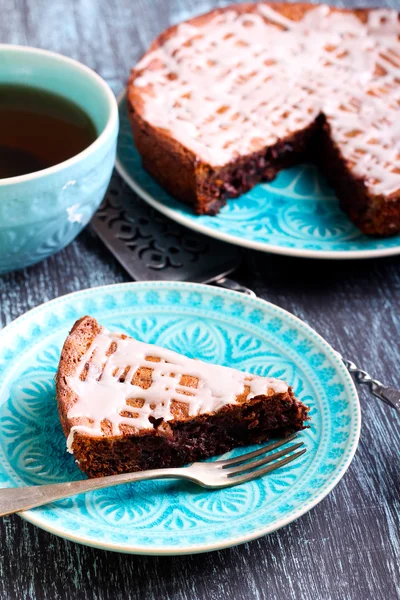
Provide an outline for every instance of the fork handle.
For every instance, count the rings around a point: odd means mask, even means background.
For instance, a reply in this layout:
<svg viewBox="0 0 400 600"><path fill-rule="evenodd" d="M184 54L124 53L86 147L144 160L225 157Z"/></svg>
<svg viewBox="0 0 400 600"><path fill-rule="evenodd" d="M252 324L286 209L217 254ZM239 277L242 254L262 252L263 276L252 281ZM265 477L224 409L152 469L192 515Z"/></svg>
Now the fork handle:
<svg viewBox="0 0 400 600"><path fill-rule="evenodd" d="M0 489L0 517L21 511L41 506L48 503L82 493L113 486L124 483L128 483L145 480L156 479L177 478L192 479L189 473L184 473L190 469L181 469L157 469L144 471L133 473L129 473L63 483Z"/></svg>
<svg viewBox="0 0 400 600"><path fill-rule="evenodd" d="M356 382L363 385L367 385L371 393L378 398L399 412L400 412L400 391L392 387L385 386L379 381L373 378L366 372L356 366L354 362L347 360L337 353L350 373L354 376Z"/></svg>

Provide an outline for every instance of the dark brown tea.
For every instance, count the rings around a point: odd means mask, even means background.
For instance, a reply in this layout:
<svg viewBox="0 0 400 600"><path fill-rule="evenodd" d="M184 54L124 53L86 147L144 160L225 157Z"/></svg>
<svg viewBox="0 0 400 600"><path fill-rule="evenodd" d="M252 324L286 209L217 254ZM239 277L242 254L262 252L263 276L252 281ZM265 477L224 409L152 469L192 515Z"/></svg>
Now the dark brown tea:
<svg viewBox="0 0 400 600"><path fill-rule="evenodd" d="M76 104L58 95L42 90L19 85L0 84L0 179L31 173L56 165L74 156L89 146L98 136L94 125L89 116Z"/></svg>

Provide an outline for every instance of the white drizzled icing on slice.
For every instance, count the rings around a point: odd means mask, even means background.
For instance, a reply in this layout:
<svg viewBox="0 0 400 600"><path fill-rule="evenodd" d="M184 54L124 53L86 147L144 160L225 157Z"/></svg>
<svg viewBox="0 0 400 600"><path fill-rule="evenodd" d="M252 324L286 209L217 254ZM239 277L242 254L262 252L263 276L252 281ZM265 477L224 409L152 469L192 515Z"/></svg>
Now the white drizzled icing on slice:
<svg viewBox="0 0 400 600"><path fill-rule="evenodd" d="M132 85L139 90L144 104L144 118L152 125L166 130L204 161L215 166L224 165L240 155L244 156L270 145L310 125L320 113L324 114L331 129L331 135L355 175L363 178L370 193L389 195L400 189L400 24L395 10L383 9L370 11L365 23L350 12L337 12L324 5L309 10L300 21L291 21L266 4L259 3L253 12L239 13L231 8L193 25L185 22L158 48L146 55L136 67L137 76Z"/></svg>
<svg viewBox="0 0 400 600"><path fill-rule="evenodd" d="M120 335L111 333L103 328L80 360L74 375L67 378L67 383L77 397L75 404L68 410L68 419L83 417L89 420L90 425L76 425L72 427L67 442L68 451L71 451L75 431L94 436L104 436L101 426L102 421L106 420L111 424L113 435L120 435L120 425L124 424L140 429L153 429L148 417L161 418L167 421L172 419L171 404L175 401L186 404L189 416L215 412L227 404L237 404L236 398L249 387L248 400L262 394L268 395L268 390L278 393L285 393L288 389L287 383L277 379L257 376L226 367L219 366L188 358L175 352L130 338L122 339ZM152 369L151 386L146 389L132 383L135 373L142 367ZM198 388L188 387L180 383L184 375L198 378ZM139 407L130 405L128 399L140 399L143 405ZM159 358L160 362L147 360L151 357ZM130 416L121 416L126 411L130 411ZM124 375L124 381L118 381Z"/></svg>

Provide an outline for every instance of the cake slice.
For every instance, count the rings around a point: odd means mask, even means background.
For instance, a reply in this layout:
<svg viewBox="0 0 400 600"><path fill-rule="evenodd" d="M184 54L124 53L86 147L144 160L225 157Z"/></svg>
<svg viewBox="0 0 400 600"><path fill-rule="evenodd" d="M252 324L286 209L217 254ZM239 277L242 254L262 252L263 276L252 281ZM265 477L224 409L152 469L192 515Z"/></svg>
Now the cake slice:
<svg viewBox="0 0 400 600"><path fill-rule="evenodd" d="M188 358L175 352L138 341L123 334L109 332L93 318L86 316L76 322L64 344L56 378L57 399L61 423L66 437L68 450L73 453L80 468L90 477L95 477L153 468L182 466L188 463L223 453L235 447L266 441L270 436L284 436L302 429L308 418L308 408L295 398L290 387L281 380L258 376Z"/></svg>

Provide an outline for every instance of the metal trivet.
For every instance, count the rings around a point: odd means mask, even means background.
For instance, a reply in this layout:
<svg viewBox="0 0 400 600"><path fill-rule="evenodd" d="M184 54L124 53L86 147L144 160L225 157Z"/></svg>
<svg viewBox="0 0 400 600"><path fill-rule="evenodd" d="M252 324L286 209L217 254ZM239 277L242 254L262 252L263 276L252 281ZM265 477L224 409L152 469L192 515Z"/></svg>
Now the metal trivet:
<svg viewBox="0 0 400 600"><path fill-rule="evenodd" d="M227 283L225 276L235 270L241 262L241 253L236 247L194 232L174 222L155 210L138 197L118 175L114 174L103 202L90 224L97 234L131 276L137 281L150 280L163 280L188 281L205 283L216 282ZM228 287L238 289L243 287L233 282Z"/></svg>

